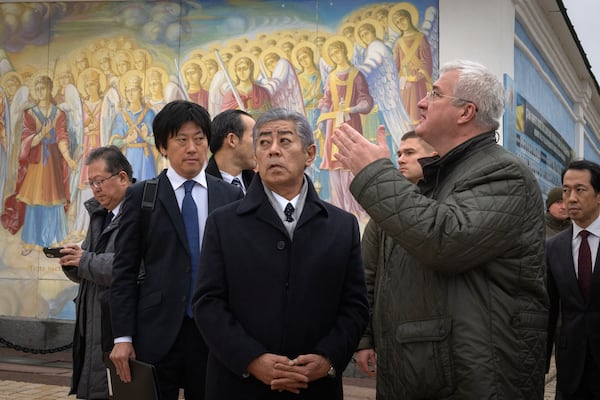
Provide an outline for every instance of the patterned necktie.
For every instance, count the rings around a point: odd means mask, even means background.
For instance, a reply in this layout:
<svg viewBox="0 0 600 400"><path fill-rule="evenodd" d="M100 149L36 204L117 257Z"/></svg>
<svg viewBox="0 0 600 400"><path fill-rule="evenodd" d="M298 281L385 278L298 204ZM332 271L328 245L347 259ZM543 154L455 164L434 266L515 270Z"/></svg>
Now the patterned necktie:
<svg viewBox="0 0 600 400"><path fill-rule="evenodd" d="M232 179L231 184L240 188L241 190L242 188L242 186L240 180L236 177Z"/></svg>
<svg viewBox="0 0 600 400"><path fill-rule="evenodd" d="M191 304L199 263L200 250L199 241L199 231L198 212L196 204L192 196L192 190L195 184L194 180L189 180L184 183L185 194L184 196L181 210L190 252L191 266L191 276L190 289L188 295L188 303L186 312L189 317L193 317Z"/></svg>
<svg viewBox="0 0 600 400"><path fill-rule="evenodd" d="M592 278L592 267L591 252L587 238L590 233L583 229L579 234L581 238L581 241L579 249L578 262L578 279L580 288L586 303L589 302L591 282Z"/></svg>
<svg viewBox="0 0 600 400"><path fill-rule="evenodd" d="M285 208L284 211L284 213L286 217L286 221L289 222L293 222L294 220L294 218L292 216L295 210L292 204L290 203L288 203Z"/></svg>

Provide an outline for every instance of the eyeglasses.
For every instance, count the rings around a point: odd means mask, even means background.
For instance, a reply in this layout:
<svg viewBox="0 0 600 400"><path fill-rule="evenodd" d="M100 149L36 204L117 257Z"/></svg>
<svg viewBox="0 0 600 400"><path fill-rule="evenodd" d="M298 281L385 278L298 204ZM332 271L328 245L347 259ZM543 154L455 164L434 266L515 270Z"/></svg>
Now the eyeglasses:
<svg viewBox="0 0 600 400"><path fill-rule="evenodd" d="M433 89L433 90L427 92L426 95L430 98L428 99L432 100L436 98L445 97L450 98L461 101L467 103L473 104L475 107L475 111L478 112L478 108L476 104L472 101L457 97L443 94L439 93L437 89Z"/></svg>
<svg viewBox="0 0 600 400"><path fill-rule="evenodd" d="M119 175L121 171L118 172L113 174L106 178L93 180L88 180L88 182L87 182L90 187L97 189L101 188L106 180L110 179L115 176Z"/></svg>

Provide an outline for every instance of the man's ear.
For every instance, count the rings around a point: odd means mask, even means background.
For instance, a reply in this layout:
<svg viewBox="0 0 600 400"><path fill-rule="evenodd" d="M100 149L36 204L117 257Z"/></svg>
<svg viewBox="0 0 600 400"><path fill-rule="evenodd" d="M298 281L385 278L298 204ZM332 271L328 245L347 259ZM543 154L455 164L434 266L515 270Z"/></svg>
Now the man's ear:
<svg viewBox="0 0 600 400"><path fill-rule="evenodd" d="M232 132L229 132L226 137L226 141L229 145L231 147L235 148L239 140L238 136Z"/></svg>
<svg viewBox="0 0 600 400"><path fill-rule="evenodd" d="M476 118L477 108L473 103L468 103L464 106L466 107L462 109L462 112L459 117L459 123L465 123L475 119Z"/></svg>
<svg viewBox="0 0 600 400"><path fill-rule="evenodd" d="M167 149L165 147L161 146L159 146L158 149L160 154L165 158L167 158Z"/></svg>

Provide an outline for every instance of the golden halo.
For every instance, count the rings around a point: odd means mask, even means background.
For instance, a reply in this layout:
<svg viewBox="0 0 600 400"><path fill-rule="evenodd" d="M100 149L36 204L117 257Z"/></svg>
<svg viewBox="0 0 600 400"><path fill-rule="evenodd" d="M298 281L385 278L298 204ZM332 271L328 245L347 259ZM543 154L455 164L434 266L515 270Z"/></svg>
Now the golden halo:
<svg viewBox="0 0 600 400"><path fill-rule="evenodd" d="M169 81L169 77L168 73L165 68L155 66L149 68L146 73L145 82L146 86L145 87L145 92L149 97L151 94L149 87L151 82L151 78L154 73L159 73L163 91L163 97L164 95L164 91Z"/></svg>
<svg viewBox="0 0 600 400"><path fill-rule="evenodd" d="M40 99L36 97L35 90L35 81L39 78L45 76L49 78L52 83L54 86L54 82L52 78L51 79L51 74L47 68L42 68L37 70L32 74L30 79L28 83L30 98L31 96L34 100L39 101ZM51 96L51 92L48 94Z"/></svg>
<svg viewBox="0 0 600 400"><path fill-rule="evenodd" d="M412 23L417 28L419 21L419 12L415 6L411 3L405 2L401 2L391 8L388 14L388 24L391 29L398 33L401 33L400 29L396 25L393 21L394 15L400 10L404 10L408 11L411 17Z"/></svg>
<svg viewBox="0 0 600 400"><path fill-rule="evenodd" d="M200 80L202 83L207 75L204 63L200 59L196 58L193 58L183 63L182 67L181 68L181 75L183 80L187 87L190 87L189 82L187 82L185 71L189 66L194 65L198 66L201 72Z"/></svg>
<svg viewBox="0 0 600 400"><path fill-rule="evenodd" d="M340 26L338 34L345 36L345 34L343 33L345 29L350 28L352 29L352 38L354 38L354 36L356 29L356 24L353 22L345 22Z"/></svg>
<svg viewBox="0 0 600 400"><path fill-rule="evenodd" d="M360 37L360 31L362 26L369 24L373 26L375 30L376 39L382 40L384 35L384 28L380 22L373 18L369 18L356 23L356 28L354 33L355 39L364 49L368 46Z"/></svg>
<svg viewBox="0 0 600 400"><path fill-rule="evenodd" d="M142 92L141 95L143 100L145 94L144 90L145 86L145 77L143 73L139 71L135 70L130 70L120 77L119 82L119 89L121 98L126 99L126 95L125 91L126 87L126 83L134 77L139 78L140 82L140 88Z"/></svg>
<svg viewBox="0 0 600 400"><path fill-rule="evenodd" d="M254 81L258 78L260 72L260 68L258 64L257 59L249 52L244 51L234 55L229 63L228 68L231 79L235 81L237 80L237 75L235 70L235 66L237 62L241 59L246 58L250 60L253 64L254 68L253 75L252 77Z"/></svg>
<svg viewBox="0 0 600 400"><path fill-rule="evenodd" d="M135 64L136 62L136 55L141 53L144 58L145 62L145 68L148 68L152 63L152 55L145 49L141 48L137 48L132 51L133 67L135 70L136 68Z"/></svg>
<svg viewBox="0 0 600 400"><path fill-rule="evenodd" d="M296 68L299 71L303 69L297 59L298 53L301 49L308 48L312 51L313 55L313 64L318 65L319 60L319 56L317 48L315 44L311 42L307 41L301 41L296 45L292 51L292 60L290 60Z"/></svg>
<svg viewBox="0 0 600 400"><path fill-rule="evenodd" d="M2 88L6 90L6 85L8 81L16 79L19 83L18 87L19 86L23 85L23 79L19 73L15 71L11 71L6 73L0 77L0 86L2 86Z"/></svg>
<svg viewBox="0 0 600 400"><path fill-rule="evenodd" d="M326 40L323 46L324 50L322 56L325 60L327 64L333 67L335 64L330 58L328 49L332 43L336 42L340 42L344 44L347 50L347 56L349 63L352 58L353 54L353 43L348 40L345 36L341 35L333 35Z"/></svg>
<svg viewBox="0 0 600 400"><path fill-rule="evenodd" d="M266 49L262 52L260 56L260 60L265 68L266 70L266 57L272 54L276 54L281 58L285 59L286 60L288 59L286 55L281 48L273 46Z"/></svg>
<svg viewBox="0 0 600 400"><path fill-rule="evenodd" d="M193 50L192 50L186 55L184 59L187 61L192 61L192 60L196 61L200 61L202 59L207 55L207 51L202 49L195 49Z"/></svg>
<svg viewBox="0 0 600 400"><path fill-rule="evenodd" d="M106 92L107 82L105 74L97 68L93 67L90 67L83 70L79 75L77 79L77 88L81 96L83 97L86 95L85 86L85 81L88 80L93 73L98 73L98 80L100 95L101 96Z"/></svg>
<svg viewBox="0 0 600 400"><path fill-rule="evenodd" d="M225 46L235 53L237 53L244 50L249 42L247 38L241 38L239 39L233 39L228 41Z"/></svg>
<svg viewBox="0 0 600 400"><path fill-rule="evenodd" d="M100 60L104 58L109 58L111 65L111 69L112 67L112 51L107 48L98 48L93 54L93 59L91 63L91 66L99 68L100 64Z"/></svg>
<svg viewBox="0 0 600 400"><path fill-rule="evenodd" d="M119 76L118 69L118 63L123 60L127 62L129 66L127 72L130 70L135 69L134 62L132 55L128 50L117 50L113 55L111 59L111 66L114 74Z"/></svg>

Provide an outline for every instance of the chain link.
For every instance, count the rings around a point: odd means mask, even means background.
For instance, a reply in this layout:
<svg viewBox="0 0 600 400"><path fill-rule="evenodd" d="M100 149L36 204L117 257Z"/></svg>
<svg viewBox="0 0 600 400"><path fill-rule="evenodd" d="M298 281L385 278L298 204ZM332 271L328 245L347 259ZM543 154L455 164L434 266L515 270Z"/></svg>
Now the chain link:
<svg viewBox="0 0 600 400"><path fill-rule="evenodd" d="M38 354L48 354L65 351L73 347L73 342L64 346L48 349L35 349L22 346L13 343L7 340L0 336L0 343L6 345L6 346L15 350L27 353Z"/></svg>

